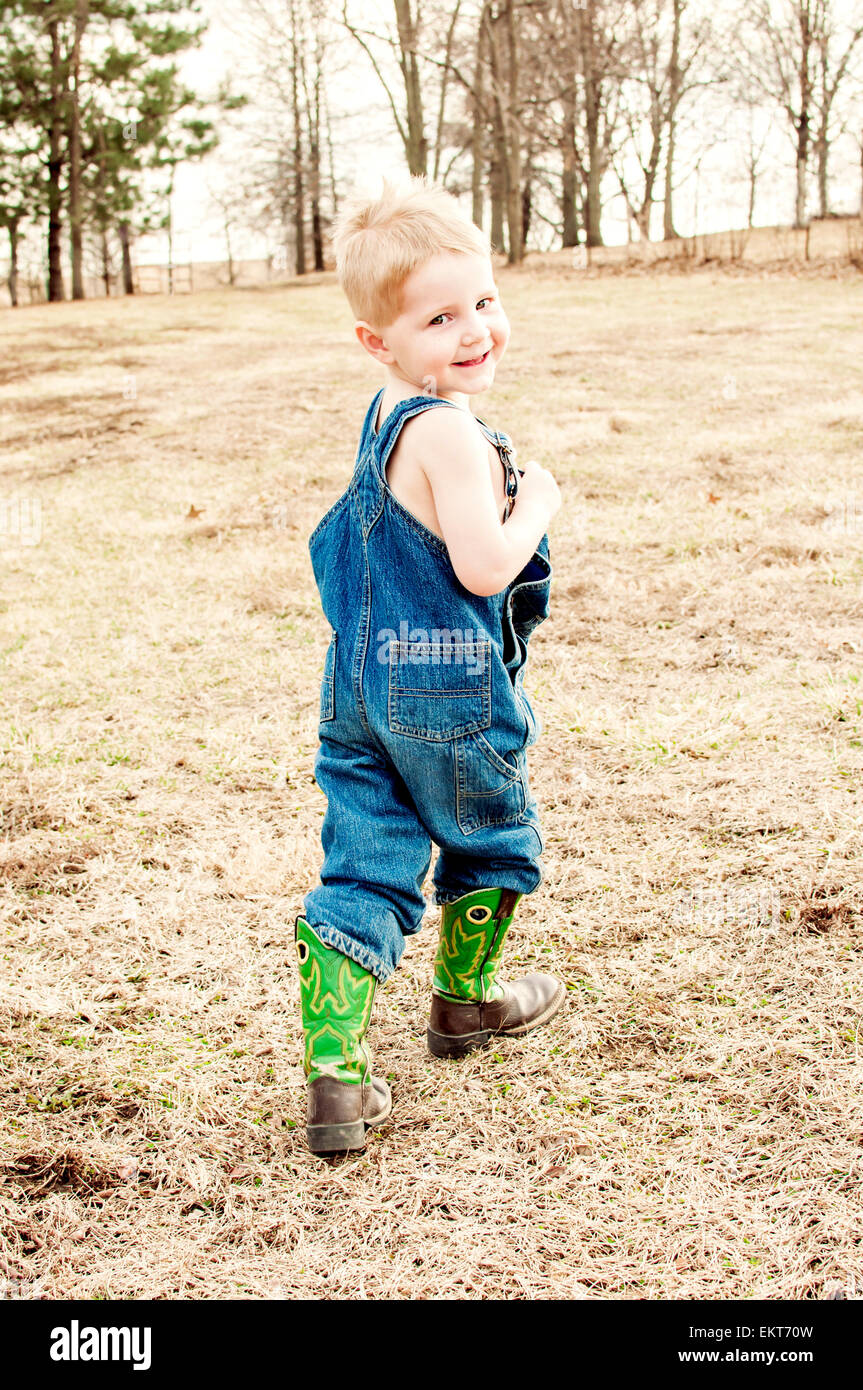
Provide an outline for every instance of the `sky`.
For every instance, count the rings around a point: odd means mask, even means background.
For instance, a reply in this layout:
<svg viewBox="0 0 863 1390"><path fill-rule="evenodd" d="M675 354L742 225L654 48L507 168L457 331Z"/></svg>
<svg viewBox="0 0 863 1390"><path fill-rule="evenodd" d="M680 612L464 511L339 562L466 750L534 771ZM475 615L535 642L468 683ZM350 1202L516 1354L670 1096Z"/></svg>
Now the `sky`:
<svg viewBox="0 0 863 1390"><path fill-rule="evenodd" d="M675 194L675 224L682 235L722 230L746 224L748 190L744 171L742 131L728 124L727 111L708 96L697 118L702 123L697 145L684 109L676 164L682 182ZM382 174L403 174L406 168L401 143L396 134L389 106L368 60L354 40L346 36L340 52L344 68L329 87L337 140L336 166L347 187L358 176L371 187ZM172 205L175 263L226 259L221 217L211 202L210 189L229 185L247 165L248 135L226 130L220 147L203 161L179 168ZM258 82L257 61L250 37L249 12L243 0L200 0L202 16L210 21L201 47L182 55L182 75L198 93L214 92L221 78L230 74L236 89L254 97ZM760 118L769 128L764 172L759 179L755 221L757 225L788 224L793 218L794 166L792 146L780 119ZM849 136L835 148L831 198L836 211L856 212L860 195L859 154ZM237 259L264 257L276 249L275 232L268 236L238 227L232 231L232 251ZM369 27L391 25L392 7L388 0L352 0L350 11ZM608 245L624 243L628 236L621 198L610 200L603 216L603 235ZM135 249L138 264L163 263L167 258L165 236L142 238ZM237 118L237 124L260 129L263 108L257 104ZM706 152L701 154L704 123L714 131ZM543 247L557 245L550 229L542 229ZM661 233L661 206L656 208L655 236ZM604 183L604 194L615 191L613 176Z"/></svg>

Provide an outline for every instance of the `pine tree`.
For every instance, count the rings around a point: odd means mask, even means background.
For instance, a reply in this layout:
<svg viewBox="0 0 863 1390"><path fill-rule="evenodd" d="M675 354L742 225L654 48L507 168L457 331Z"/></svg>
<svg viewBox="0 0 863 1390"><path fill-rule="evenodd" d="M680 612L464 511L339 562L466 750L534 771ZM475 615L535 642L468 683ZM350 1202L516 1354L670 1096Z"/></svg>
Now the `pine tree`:
<svg viewBox="0 0 863 1390"><path fill-rule="evenodd" d="M208 152L218 142L214 127L201 113L205 104L178 80L178 66L166 60L199 42L206 26L172 22L201 12L197 4L179 0L0 0L0 60L5 74L0 103L0 131L13 132L12 143L24 139L42 149L48 225L48 300L64 298L61 251L64 206L69 224L73 298L83 297L82 250L85 224L89 218L105 249L109 227L116 223L124 251L124 285L131 292L130 237L159 224L153 209L146 206L146 170L170 168L169 190L178 164ZM215 104L224 110L242 101L220 92Z"/></svg>

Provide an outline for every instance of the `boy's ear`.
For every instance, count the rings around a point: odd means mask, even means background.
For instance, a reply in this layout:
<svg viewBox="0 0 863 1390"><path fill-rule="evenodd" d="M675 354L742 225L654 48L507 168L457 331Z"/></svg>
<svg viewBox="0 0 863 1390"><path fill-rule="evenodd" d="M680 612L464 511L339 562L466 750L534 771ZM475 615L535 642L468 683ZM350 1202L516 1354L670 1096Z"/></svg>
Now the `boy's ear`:
<svg viewBox="0 0 863 1390"><path fill-rule="evenodd" d="M376 360L384 364L391 364L394 359L391 350L386 347L384 341L366 321L356 321L355 326L355 332L362 347Z"/></svg>

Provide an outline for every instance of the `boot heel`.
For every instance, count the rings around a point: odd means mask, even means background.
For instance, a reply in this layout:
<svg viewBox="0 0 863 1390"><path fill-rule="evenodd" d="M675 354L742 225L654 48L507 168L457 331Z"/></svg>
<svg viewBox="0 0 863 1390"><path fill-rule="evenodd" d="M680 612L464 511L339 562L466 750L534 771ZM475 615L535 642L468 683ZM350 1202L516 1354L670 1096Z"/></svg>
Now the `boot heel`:
<svg viewBox="0 0 863 1390"><path fill-rule="evenodd" d="M460 1058L475 1050L481 1049L489 1044L493 1035L488 1029L469 1034L454 1037L440 1034L428 1026L427 1031L427 1042L428 1048L432 1055L439 1058Z"/></svg>
<svg viewBox="0 0 863 1390"><path fill-rule="evenodd" d="M308 1146L312 1153L333 1153L365 1149L366 1127L365 1122L361 1119L356 1121L337 1124L315 1125L306 1127Z"/></svg>

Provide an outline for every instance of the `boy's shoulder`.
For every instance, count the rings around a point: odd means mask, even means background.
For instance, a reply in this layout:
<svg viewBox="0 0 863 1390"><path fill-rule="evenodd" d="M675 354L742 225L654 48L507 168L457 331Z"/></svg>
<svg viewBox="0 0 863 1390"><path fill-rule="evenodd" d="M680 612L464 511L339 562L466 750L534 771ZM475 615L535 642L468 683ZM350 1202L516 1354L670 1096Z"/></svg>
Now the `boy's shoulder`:
<svg viewBox="0 0 863 1390"><path fill-rule="evenodd" d="M435 459L456 451L462 457L467 450L485 456L487 444L481 425L471 412L449 402L442 402L419 412L405 421L399 435L400 452L419 457Z"/></svg>

